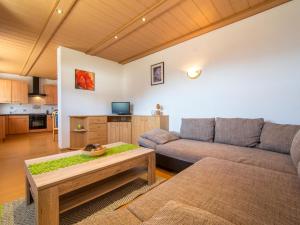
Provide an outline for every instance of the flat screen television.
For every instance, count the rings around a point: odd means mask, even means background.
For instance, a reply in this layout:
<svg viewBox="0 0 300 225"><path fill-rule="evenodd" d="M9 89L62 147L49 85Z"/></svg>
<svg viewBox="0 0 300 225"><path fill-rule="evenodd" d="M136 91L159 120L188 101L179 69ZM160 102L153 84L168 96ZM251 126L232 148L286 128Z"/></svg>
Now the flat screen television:
<svg viewBox="0 0 300 225"><path fill-rule="evenodd" d="M112 102L112 114L123 115L130 115L130 102Z"/></svg>

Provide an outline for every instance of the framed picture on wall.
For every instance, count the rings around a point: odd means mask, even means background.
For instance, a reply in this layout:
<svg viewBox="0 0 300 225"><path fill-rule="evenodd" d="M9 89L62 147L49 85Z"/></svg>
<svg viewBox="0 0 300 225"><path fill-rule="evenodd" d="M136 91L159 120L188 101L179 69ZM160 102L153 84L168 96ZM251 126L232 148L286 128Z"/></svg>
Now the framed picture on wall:
<svg viewBox="0 0 300 225"><path fill-rule="evenodd" d="M75 87L76 89L80 89L94 91L95 89L95 73L81 70L77 69L75 69Z"/></svg>
<svg viewBox="0 0 300 225"><path fill-rule="evenodd" d="M162 62L152 65L151 66L151 83L152 87L154 85L163 84L164 82L164 62Z"/></svg>

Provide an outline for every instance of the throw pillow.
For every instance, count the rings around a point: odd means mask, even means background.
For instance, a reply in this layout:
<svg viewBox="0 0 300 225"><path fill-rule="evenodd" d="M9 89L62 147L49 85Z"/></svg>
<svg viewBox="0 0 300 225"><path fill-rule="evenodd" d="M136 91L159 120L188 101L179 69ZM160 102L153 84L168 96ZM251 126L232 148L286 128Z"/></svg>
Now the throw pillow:
<svg viewBox="0 0 300 225"><path fill-rule="evenodd" d="M180 132L180 137L186 139L198 140L200 141L213 142L214 136L215 123L215 119L213 118L208 118L190 119L184 118L182 120Z"/></svg>
<svg viewBox="0 0 300 225"><path fill-rule="evenodd" d="M259 148L276 152L289 154L290 152L291 146L295 135L300 128L300 126L294 125L285 125L266 122L263 127L259 146L258 144L258 148Z"/></svg>
<svg viewBox="0 0 300 225"><path fill-rule="evenodd" d="M178 137L171 133L167 131L157 128L143 134L141 137L148 139L156 143L157 144L165 144L165 143L179 139Z"/></svg>
<svg viewBox="0 0 300 225"><path fill-rule="evenodd" d="M261 132L264 122L264 120L260 118L256 119L231 118L216 118L215 135L215 142L220 143L228 144L245 147L255 147L259 143Z"/></svg>

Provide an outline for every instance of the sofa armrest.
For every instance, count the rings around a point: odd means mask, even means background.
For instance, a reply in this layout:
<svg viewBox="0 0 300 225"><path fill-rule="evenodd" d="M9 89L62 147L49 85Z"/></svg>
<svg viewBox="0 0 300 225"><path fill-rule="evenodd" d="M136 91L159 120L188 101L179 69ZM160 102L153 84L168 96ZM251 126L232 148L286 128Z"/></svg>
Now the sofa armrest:
<svg viewBox="0 0 300 225"><path fill-rule="evenodd" d="M292 140L292 145L290 150L290 154L294 164L296 168L299 167L300 161L300 131L298 131L294 137L293 142ZM298 171L300 172L299 169ZM299 175L300 177L300 174Z"/></svg>
<svg viewBox="0 0 300 225"><path fill-rule="evenodd" d="M177 202L172 200L168 202L161 208L148 220L143 222L142 225L153 225L162 224L166 225L183 224L190 224L213 225L235 225L228 221L223 218L209 212L196 207Z"/></svg>

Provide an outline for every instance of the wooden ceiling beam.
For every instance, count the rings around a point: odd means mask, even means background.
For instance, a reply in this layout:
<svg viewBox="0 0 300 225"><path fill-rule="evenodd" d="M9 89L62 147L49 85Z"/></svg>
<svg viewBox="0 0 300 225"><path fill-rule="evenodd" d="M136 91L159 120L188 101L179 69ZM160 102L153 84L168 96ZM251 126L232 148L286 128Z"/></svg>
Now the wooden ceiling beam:
<svg viewBox="0 0 300 225"><path fill-rule="evenodd" d="M194 31L169 41L140 53L133 56L131 56L123 60L119 61L120 64L125 64L141 58L154 53L183 42L212 31L233 23L249 17L265 11L274 7L278 6L287 2L291 1L293 0L269 0L267 1L262 3L241 12L228 17L207 26Z"/></svg>
<svg viewBox="0 0 300 225"><path fill-rule="evenodd" d="M121 40L131 33L135 31L144 25L150 22L151 20L167 11L183 1L184 0L161 0L156 3L135 17L127 23L122 26L104 38L85 52L86 54L95 55L110 46ZM143 16L144 18L145 16L146 20L144 23L142 20ZM116 39L113 37L117 36L118 38Z"/></svg>
<svg viewBox="0 0 300 225"><path fill-rule="evenodd" d="M68 16L75 5L77 1L78 0L57 0L57 4L55 4L55 5L49 16L34 45L25 63L21 72L22 75L28 75L39 58L45 49L48 44L64 21ZM58 13L58 9L62 10L61 14Z"/></svg>

